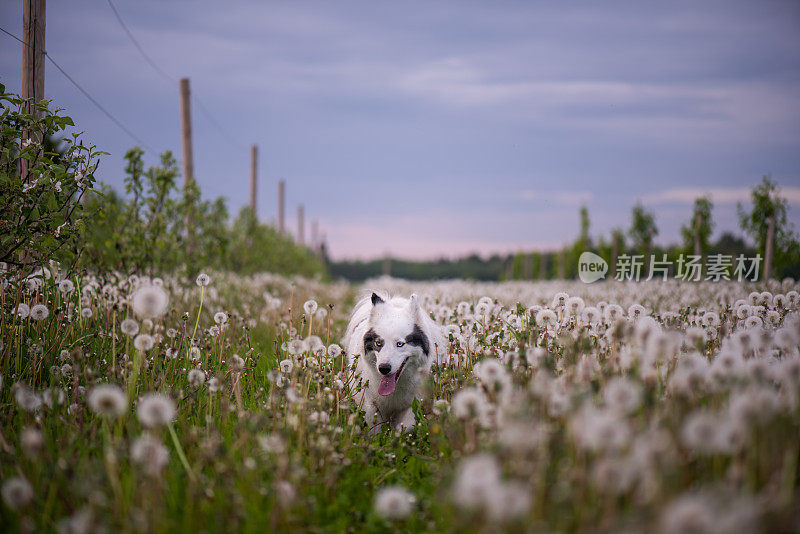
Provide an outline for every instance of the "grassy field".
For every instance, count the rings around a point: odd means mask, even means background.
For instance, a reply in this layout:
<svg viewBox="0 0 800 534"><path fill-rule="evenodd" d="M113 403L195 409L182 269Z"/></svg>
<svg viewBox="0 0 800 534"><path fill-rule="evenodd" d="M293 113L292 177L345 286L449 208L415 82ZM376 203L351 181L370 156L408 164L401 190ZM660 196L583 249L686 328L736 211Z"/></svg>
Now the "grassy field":
<svg viewBox="0 0 800 534"><path fill-rule="evenodd" d="M213 272L195 279L129 277L111 274L64 279L55 268L21 279L2 274L0 429L0 531L119 532L385 532L389 529L410 532L780 532L800 529L798 458L800 454L800 325L797 286L790 281L757 286L738 283L496 283L371 281L368 285L401 294L419 293L423 307L445 326L450 341L449 362L430 373L412 433L370 436L348 388L351 373L339 343L351 307L362 287L266 275L243 277Z"/></svg>

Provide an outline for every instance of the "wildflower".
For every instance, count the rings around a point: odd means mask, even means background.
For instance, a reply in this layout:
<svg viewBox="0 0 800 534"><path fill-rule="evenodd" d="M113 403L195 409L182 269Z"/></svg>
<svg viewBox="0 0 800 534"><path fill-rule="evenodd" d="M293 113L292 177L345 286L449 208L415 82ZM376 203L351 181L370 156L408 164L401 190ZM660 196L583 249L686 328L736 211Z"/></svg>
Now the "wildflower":
<svg viewBox="0 0 800 534"><path fill-rule="evenodd" d="M303 339L292 339L287 345L287 351L292 355L297 355L301 354L306 351L306 345Z"/></svg>
<svg viewBox="0 0 800 534"><path fill-rule="evenodd" d="M229 359L229 365L231 369L237 372L242 371L245 365L245 361L239 355L235 354Z"/></svg>
<svg viewBox="0 0 800 534"><path fill-rule="evenodd" d="M584 308L581 314L581 319L587 324L595 324L599 322L601 317L601 312L595 307L591 306Z"/></svg>
<svg viewBox="0 0 800 534"><path fill-rule="evenodd" d="M187 380L189 385L194 388L198 388L202 386L205 381L206 376L203 370L197 369L193 369L189 371Z"/></svg>
<svg viewBox="0 0 800 534"><path fill-rule="evenodd" d="M337 358L342 353L343 349L339 345L334 343L334 344L329 345L327 349L328 356L332 358Z"/></svg>
<svg viewBox="0 0 800 534"><path fill-rule="evenodd" d="M33 500L34 494L32 486L26 479L19 477L10 477L3 481L2 487L0 490L4 502L10 509L19 509L25 507Z"/></svg>
<svg viewBox="0 0 800 534"><path fill-rule="evenodd" d="M610 380L605 386L603 390L603 395L606 405L611 409L622 414L628 414L634 412L639 406L641 402L641 389L635 382L630 379L622 377L617 377Z"/></svg>
<svg viewBox="0 0 800 534"><path fill-rule="evenodd" d="M266 453L271 454L283 454L286 450L286 443L280 435L276 434L262 434L257 437L257 441L262 450Z"/></svg>
<svg viewBox="0 0 800 534"><path fill-rule="evenodd" d="M227 322L228 318L228 316L225 312L221 311L219 311L214 315L214 319L215 323L219 324L223 324Z"/></svg>
<svg viewBox="0 0 800 534"><path fill-rule="evenodd" d="M74 284L70 279L65 279L60 282L58 287L60 292L64 294L70 294L74 289Z"/></svg>
<svg viewBox="0 0 800 534"><path fill-rule="evenodd" d="M314 300L309 300L305 302L303 306L304 310L307 315L313 315L317 309L318 307L318 303Z"/></svg>
<svg viewBox="0 0 800 534"><path fill-rule="evenodd" d="M294 364L292 360L288 359L283 359L279 364L280 371L286 374L290 374L292 372Z"/></svg>
<svg viewBox="0 0 800 534"><path fill-rule="evenodd" d="M32 146L33 142L33 140L31 138L27 138L21 141L21 148L24 149L28 148L28 147Z"/></svg>
<svg viewBox="0 0 800 534"><path fill-rule="evenodd" d="M696 411L688 417L682 428L681 435L681 440L684 446L693 451L706 454L712 454L720 451L720 432L721 428L718 415L705 411Z"/></svg>
<svg viewBox="0 0 800 534"><path fill-rule="evenodd" d="M397 486L389 486L379 489L376 493L374 503L374 510L380 516L386 519L401 519L409 516L412 512L416 500L413 494L403 487Z"/></svg>
<svg viewBox="0 0 800 534"><path fill-rule="evenodd" d="M214 393L218 391L220 387L220 382L218 378L214 377L212 377L212 378L208 380L208 388L210 392Z"/></svg>
<svg viewBox="0 0 800 534"><path fill-rule="evenodd" d="M13 390L16 402L23 411L32 412L38 411L41 407L42 403L40 396L26 386L20 383L14 385Z"/></svg>
<svg viewBox="0 0 800 534"><path fill-rule="evenodd" d="M567 293L563 292L559 292L555 294L555 295L551 304L551 307L556 308L565 305L569 297Z"/></svg>
<svg viewBox="0 0 800 534"><path fill-rule="evenodd" d="M585 303L582 298L577 296L567 298L565 305L565 309L570 315L578 317L581 314L585 307Z"/></svg>
<svg viewBox="0 0 800 534"><path fill-rule="evenodd" d="M557 322L557 317L556 313L552 310L545 308L539 311L536 315L535 320L537 324L547 327L554 327Z"/></svg>
<svg viewBox="0 0 800 534"><path fill-rule="evenodd" d="M177 335L177 330L174 328L168 328L166 332L166 336L171 339L176 337Z"/></svg>
<svg viewBox="0 0 800 534"><path fill-rule="evenodd" d="M45 319L49 316L49 311L47 307L43 304L35 304L30 310L30 317L35 320L40 321Z"/></svg>
<svg viewBox="0 0 800 534"><path fill-rule="evenodd" d="M112 384L100 384L92 388L89 393L87 399L90 409L98 415L104 417L118 417L122 415L127 411L128 403L125 394L119 386Z"/></svg>
<svg viewBox="0 0 800 534"><path fill-rule="evenodd" d="M30 308L27 304L23 303L19 303L16 307L14 311L15 314L22 319L26 319L30 314Z"/></svg>
<svg viewBox="0 0 800 534"><path fill-rule="evenodd" d="M201 352L199 348L200 347L193 346L189 348L189 359L192 361L199 361L201 357Z"/></svg>
<svg viewBox="0 0 800 534"><path fill-rule="evenodd" d="M484 404L486 403L486 399L483 393L479 388L469 387L461 390L453 396L452 405L454 415L460 419L464 419L473 418L480 414Z"/></svg>
<svg viewBox="0 0 800 534"><path fill-rule="evenodd" d="M141 397L137 410L137 416L144 427L151 428L161 426L168 424L175 420L176 414L176 408L172 399L165 395L160 393L151 393Z"/></svg>
<svg viewBox="0 0 800 534"><path fill-rule="evenodd" d="M612 324L623 317L624 311L622 307L616 304L608 304L603 312L604 318L607 324Z"/></svg>
<svg viewBox="0 0 800 534"><path fill-rule="evenodd" d="M27 426L22 431L20 441L23 452L30 457L36 457L44 445L44 441L42 433L38 428Z"/></svg>
<svg viewBox="0 0 800 534"><path fill-rule="evenodd" d="M92 309L87 307L86 307L81 310L81 317L88 319L92 317L93 313Z"/></svg>
<svg viewBox="0 0 800 534"><path fill-rule="evenodd" d="M147 433L138 437L131 445L131 459L134 463L139 464L147 475L154 477L159 476L169 460L169 451L158 438Z"/></svg>
<svg viewBox="0 0 800 534"><path fill-rule="evenodd" d="M152 285L139 287L133 294L131 298L131 305L134 312L137 316L144 318L158 318L164 315L167 310L169 299L168 295L163 287Z"/></svg>
<svg viewBox="0 0 800 534"><path fill-rule="evenodd" d="M507 390L511 383L510 378L504 366L496 359L491 358L479 361L474 367L473 371L475 375L487 389L490 392L494 394L500 394Z"/></svg>
<svg viewBox="0 0 800 534"><path fill-rule="evenodd" d="M196 284L201 287L205 287L209 285L211 280L211 279L208 274L202 273L197 276L196 280Z"/></svg>
<svg viewBox="0 0 800 534"><path fill-rule="evenodd" d="M152 336L148 334L139 334L134 339L134 345L135 349L141 351L146 352L152 349L155 342Z"/></svg>
<svg viewBox="0 0 800 534"><path fill-rule="evenodd" d="M458 506L469 509L475 509L483 507L488 502L492 495L500 487L500 470L496 458L490 454L480 453L464 459L459 466L454 483L452 493L453 500Z"/></svg>
<svg viewBox="0 0 800 534"><path fill-rule="evenodd" d="M137 335L139 331L139 324L135 320L130 318L125 318L120 324L120 328L122 332L130 337L133 337Z"/></svg>

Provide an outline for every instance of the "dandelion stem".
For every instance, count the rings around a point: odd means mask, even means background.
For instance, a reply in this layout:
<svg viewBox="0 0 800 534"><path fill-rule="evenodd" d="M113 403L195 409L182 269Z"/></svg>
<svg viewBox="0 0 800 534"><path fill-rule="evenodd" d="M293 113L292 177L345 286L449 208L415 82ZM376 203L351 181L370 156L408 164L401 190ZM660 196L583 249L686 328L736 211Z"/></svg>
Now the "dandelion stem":
<svg viewBox="0 0 800 534"><path fill-rule="evenodd" d="M204 299L204 294L205 286L201 286L201 295L200 304L197 315L196 322L192 336L192 339L194 339L196 334L203 305Z"/></svg>
<svg viewBox="0 0 800 534"><path fill-rule="evenodd" d="M191 468L185 455L176 433L174 427L172 423L168 423L167 426L177 452L178 456L190 479L193 481L195 480L195 475Z"/></svg>

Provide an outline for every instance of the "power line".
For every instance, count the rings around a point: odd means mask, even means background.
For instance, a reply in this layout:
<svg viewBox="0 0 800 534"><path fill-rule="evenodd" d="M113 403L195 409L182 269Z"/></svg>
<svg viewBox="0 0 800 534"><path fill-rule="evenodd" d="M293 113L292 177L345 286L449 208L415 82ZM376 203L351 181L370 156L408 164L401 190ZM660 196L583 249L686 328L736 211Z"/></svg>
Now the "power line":
<svg viewBox="0 0 800 534"><path fill-rule="evenodd" d="M93 97L79 84L44 50L44 54L53 65L92 103L113 122L128 135L139 144L150 151L155 152L155 150L135 134L118 119L112 114ZM25 46L31 47L17 36L0 27L0 31L13 38Z"/></svg>
<svg viewBox="0 0 800 534"><path fill-rule="evenodd" d="M162 69L158 65L145 51L123 20L117 9L116 9L111 0L107 0L108 3L120 25L126 33L133 44L148 64L161 76L172 83L177 83L177 80ZM224 138L233 146L238 148L242 145L232 139L232 138L211 113L200 99L195 94L191 96L198 108L218 131L219 134Z"/></svg>
<svg viewBox="0 0 800 534"><path fill-rule="evenodd" d="M177 83L177 81L159 67L144 50L135 38L132 33L124 22L119 13L111 1L112 0L108 0L108 4L114 13L119 23L144 59L164 78L173 83Z"/></svg>

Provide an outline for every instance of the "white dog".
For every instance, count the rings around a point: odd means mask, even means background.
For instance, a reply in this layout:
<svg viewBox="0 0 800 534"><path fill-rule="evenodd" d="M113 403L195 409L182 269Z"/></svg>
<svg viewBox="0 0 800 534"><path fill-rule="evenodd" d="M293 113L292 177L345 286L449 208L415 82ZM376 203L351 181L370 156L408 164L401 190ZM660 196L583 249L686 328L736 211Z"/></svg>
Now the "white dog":
<svg viewBox="0 0 800 534"><path fill-rule="evenodd" d="M421 307L415 294L407 299L373 292L370 296L366 296L356 304L343 340L350 364L357 359L355 381L362 380L368 385L355 395L355 400L365 411L368 424L373 425L373 432L379 431L382 424L391 424L397 431L410 430L416 422L411 406L414 398L418 396L420 384L434 362L442 362L446 356L447 346L441 329Z"/></svg>

